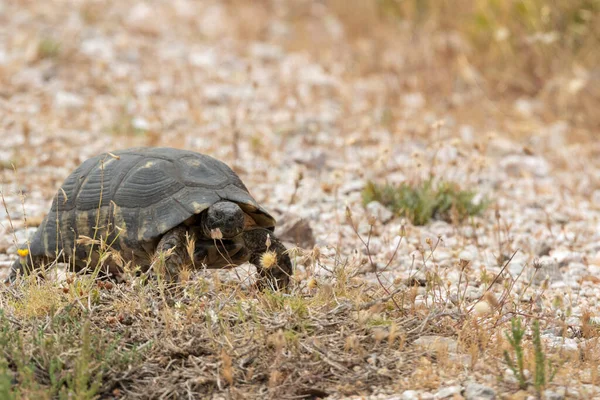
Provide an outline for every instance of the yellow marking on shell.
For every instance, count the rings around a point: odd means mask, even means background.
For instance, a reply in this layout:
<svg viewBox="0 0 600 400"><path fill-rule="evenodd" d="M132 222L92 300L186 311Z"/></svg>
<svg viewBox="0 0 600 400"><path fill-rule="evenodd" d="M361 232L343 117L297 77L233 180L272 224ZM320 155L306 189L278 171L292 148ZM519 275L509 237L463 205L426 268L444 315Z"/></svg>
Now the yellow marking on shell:
<svg viewBox="0 0 600 400"><path fill-rule="evenodd" d="M203 211L207 208L208 205L204 203L199 203L194 201L191 204L193 208L195 213L199 213Z"/></svg>
<svg viewBox="0 0 600 400"><path fill-rule="evenodd" d="M161 222L159 226L160 232L166 233L169 229L168 225L165 222Z"/></svg>
<svg viewBox="0 0 600 400"><path fill-rule="evenodd" d="M195 158L186 158L185 161L189 166L199 166L201 165L201 161L199 159Z"/></svg>
<svg viewBox="0 0 600 400"><path fill-rule="evenodd" d="M138 229L138 241L142 242L145 234L148 230L146 226L147 226L147 222L145 220L144 223L141 224Z"/></svg>
<svg viewBox="0 0 600 400"><path fill-rule="evenodd" d="M126 231L126 224L120 207L118 206L113 202L113 219L115 227L117 227L121 229Z"/></svg>
<svg viewBox="0 0 600 400"><path fill-rule="evenodd" d="M118 241L121 249L125 249L125 241L127 238L127 227L120 207L115 204L117 203L112 202L113 210L113 221L114 227L118 233Z"/></svg>
<svg viewBox="0 0 600 400"><path fill-rule="evenodd" d="M71 239L73 235L71 230L75 227L70 226L70 212L64 212L60 215L59 222L59 237L57 238L64 249L66 254L69 255L72 253L72 249L73 243Z"/></svg>
<svg viewBox="0 0 600 400"><path fill-rule="evenodd" d="M45 253L49 252L50 249L48 247L49 243L48 242L48 234L49 233L45 232L44 233L42 236L42 242L43 248Z"/></svg>
<svg viewBox="0 0 600 400"><path fill-rule="evenodd" d="M88 235L89 237L89 220L87 211L83 211L78 213L76 221L77 231L78 235Z"/></svg>
<svg viewBox="0 0 600 400"><path fill-rule="evenodd" d="M109 218L109 210L106 206L102 208L98 209L93 213L93 228L91 234L95 236L96 239L100 239L100 237L106 238L108 228Z"/></svg>
<svg viewBox="0 0 600 400"><path fill-rule="evenodd" d="M144 168L149 168L153 166L154 165L154 161L147 161L143 167Z"/></svg>

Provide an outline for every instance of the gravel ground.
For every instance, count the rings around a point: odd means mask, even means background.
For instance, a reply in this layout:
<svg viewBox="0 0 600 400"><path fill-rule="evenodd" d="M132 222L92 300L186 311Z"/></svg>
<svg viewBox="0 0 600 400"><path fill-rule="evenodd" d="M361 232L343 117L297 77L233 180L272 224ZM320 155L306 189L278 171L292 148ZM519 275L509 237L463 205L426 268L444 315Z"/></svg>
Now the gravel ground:
<svg viewBox="0 0 600 400"><path fill-rule="evenodd" d="M585 312L600 324L600 144L575 141L577 129L565 121L542 119L535 110L545 105L526 97L502 109L463 77L465 86L448 97L423 90L426 75L398 75L391 66L404 64L403 51L389 51L381 57L387 63L376 70L344 41L344 27L324 8L312 8L301 34L290 19L291 8L278 1L267 7L227 7L223 2L169 2L0 2L0 181L5 207L0 208L0 265L2 278L15 256L15 241L21 242L46 213L56 188L81 161L100 152L141 145L179 147L211 154L233 166L259 202L283 221L300 216L310 222L316 243L324 257L322 275L335 256L366 260L366 250L345 219L348 206L362 236L368 233L367 213L377 217L370 249L384 284L407 278L415 270L435 270L455 286L461 274L456 266L461 258L470 261L467 299L474 300L482 296L481 271L497 274L514 253L506 271L515 278L522 273L513 290L526 309L566 323L570 329L565 335L561 326L546 327L543 336L547 345L562 346L565 351L579 351L586 339L577 334ZM485 214L459 226L436 220L420 228L390 214L381 204L362 205L361 190L368 180L396 182L426 178L430 175L459 182L493 201ZM492 388L497 378L487 375L472 377L487 387L463 380L460 374L434 390L407 391L392 398L450 398L455 394L470 398L494 398L489 394L467 394ZM574 376L575 397L600 396L600 386L589 385L589 378ZM305 50L299 37L326 37L318 51ZM422 269L421 252L440 240L433 257ZM385 268L395 250L402 226L407 231L394 260ZM547 398L562 398L565 386L547 392ZM377 274L366 270L364 276L375 283ZM304 266L298 265L298 280L303 278ZM419 301L428 302L424 290Z"/></svg>

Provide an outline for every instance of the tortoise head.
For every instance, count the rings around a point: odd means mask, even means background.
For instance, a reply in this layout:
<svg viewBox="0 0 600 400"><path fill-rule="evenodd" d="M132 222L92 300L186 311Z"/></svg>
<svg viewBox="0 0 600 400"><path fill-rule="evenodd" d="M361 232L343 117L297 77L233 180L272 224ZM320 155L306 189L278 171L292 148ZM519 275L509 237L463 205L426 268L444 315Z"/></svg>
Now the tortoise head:
<svg viewBox="0 0 600 400"><path fill-rule="evenodd" d="M223 238L228 239L236 236L244 231L245 218L243 210L235 203L228 201L221 201L212 205L206 210L201 222L201 228L206 238L214 238L214 235L210 234L219 228Z"/></svg>

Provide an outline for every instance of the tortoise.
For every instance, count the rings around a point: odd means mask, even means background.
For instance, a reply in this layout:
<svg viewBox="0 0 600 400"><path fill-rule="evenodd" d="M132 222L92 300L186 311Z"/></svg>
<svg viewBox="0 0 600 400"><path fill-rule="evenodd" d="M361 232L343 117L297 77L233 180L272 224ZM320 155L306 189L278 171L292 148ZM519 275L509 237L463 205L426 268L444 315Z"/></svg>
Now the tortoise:
<svg viewBox="0 0 600 400"><path fill-rule="evenodd" d="M84 161L65 181L54 197L51 208L28 245L20 245L19 257L12 266L8 281L12 283L25 267L31 271L55 261L67 262L77 272L94 269L102 255L99 242L111 248L111 256L102 260L103 270L106 276L119 278L127 261L139 266L141 271L148 271L157 253L164 256L165 276L169 282L177 282L182 265L190 265L217 268L232 267L248 261L257 267L260 287L286 288L292 271L292 265L284 245L273 234L276 221L251 195L237 174L224 163L210 156L182 149L142 147L104 153ZM275 265L260 262L266 250L275 254Z"/></svg>

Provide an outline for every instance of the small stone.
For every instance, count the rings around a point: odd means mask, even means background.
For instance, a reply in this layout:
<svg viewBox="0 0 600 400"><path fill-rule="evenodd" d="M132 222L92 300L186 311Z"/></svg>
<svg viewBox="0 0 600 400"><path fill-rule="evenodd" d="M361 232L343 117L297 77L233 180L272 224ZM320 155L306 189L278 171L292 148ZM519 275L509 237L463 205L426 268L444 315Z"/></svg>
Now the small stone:
<svg viewBox="0 0 600 400"><path fill-rule="evenodd" d="M460 136L463 142L470 144L474 141L475 135L475 130L472 126L468 125L461 125L459 129Z"/></svg>
<svg viewBox="0 0 600 400"><path fill-rule="evenodd" d="M325 87L336 86L336 79L326 72L322 66L317 64L310 64L312 65L307 65L299 71L298 77L300 81L313 86L321 87Z"/></svg>
<svg viewBox="0 0 600 400"><path fill-rule="evenodd" d="M134 117L132 120L132 125L135 129L143 131L146 131L150 129L150 125L149 122L145 119L141 117Z"/></svg>
<svg viewBox="0 0 600 400"><path fill-rule="evenodd" d="M352 192L358 192L362 190L365 186L364 182L360 180L355 180L343 185L340 189L341 193L344 194L348 194Z"/></svg>
<svg viewBox="0 0 600 400"><path fill-rule="evenodd" d="M591 197L592 199L592 203L597 206L600 205L600 190L594 190Z"/></svg>
<svg viewBox="0 0 600 400"><path fill-rule="evenodd" d="M563 278L561 273L559 269L559 265L557 261L554 257L544 256L539 259L537 264L540 268L532 271L533 277L533 283L537 285L541 284L544 280L549 279L551 283L558 282Z"/></svg>
<svg viewBox="0 0 600 400"><path fill-rule="evenodd" d="M576 262L580 263L584 261L581 254L577 252L566 250L553 250L550 254L558 263L558 267L566 267L569 263Z"/></svg>
<svg viewBox="0 0 600 400"><path fill-rule="evenodd" d="M549 163L544 158L537 156L509 155L500 161L500 166L505 170L508 175L515 177L519 177L525 175L540 177L544 177L548 175L550 171Z"/></svg>
<svg viewBox="0 0 600 400"><path fill-rule="evenodd" d="M574 277L578 279L588 274L588 269L583 263L577 262L572 262L571 264L570 262L568 267L567 272L569 276Z"/></svg>
<svg viewBox="0 0 600 400"><path fill-rule="evenodd" d="M131 8L125 20L125 24L130 28L141 33L154 35L160 33L160 23L161 19L156 11L151 7L148 4L140 2Z"/></svg>
<svg viewBox="0 0 600 400"><path fill-rule="evenodd" d="M466 387L464 392L464 396L466 400L494 400L496 397L496 393L494 389L478 383L468 383Z"/></svg>
<svg viewBox="0 0 600 400"><path fill-rule="evenodd" d="M401 398L403 400L419 400L419 392L415 390L407 390L403 392Z"/></svg>
<svg viewBox="0 0 600 400"><path fill-rule="evenodd" d="M440 262L448 260L451 260L452 255L449 251L442 249L436 249L434 253L434 257L435 261Z"/></svg>
<svg viewBox="0 0 600 400"><path fill-rule="evenodd" d="M550 251L552 250L552 246L546 241L539 241L535 246L535 253L539 256L545 256L549 255Z"/></svg>
<svg viewBox="0 0 600 400"><path fill-rule="evenodd" d="M377 201L372 201L367 204L366 209L367 207L368 214L374 217L382 223L384 224L392 219L394 215L394 213Z"/></svg>
<svg viewBox="0 0 600 400"><path fill-rule="evenodd" d="M457 341L451 338L433 335L426 335L420 337L412 343L416 346L422 348L426 350L431 350L435 351L437 349L444 348L451 352L456 352L458 347Z"/></svg>
<svg viewBox="0 0 600 400"><path fill-rule="evenodd" d="M474 252L472 252L468 250L464 250L459 253L459 258L468 261L473 261L473 260L475 257Z"/></svg>
<svg viewBox="0 0 600 400"><path fill-rule="evenodd" d="M508 266L508 268L509 272L514 276L516 276L522 273L523 269L525 268L525 264L524 263L519 261L513 260L513 262L512 260Z"/></svg>
<svg viewBox="0 0 600 400"><path fill-rule="evenodd" d="M295 216L284 216L282 219L282 223L277 228L276 233L280 240L292 243L297 246L306 249L313 248L316 243L313 233L313 231L308 220Z"/></svg>
<svg viewBox="0 0 600 400"><path fill-rule="evenodd" d="M74 109L81 108L85 103L83 99L78 95L73 93L62 91L60 91L55 94L54 103L57 108L64 109Z"/></svg>
<svg viewBox="0 0 600 400"><path fill-rule="evenodd" d="M514 373L511 369L508 368L504 370L503 379L505 381L511 383L517 383L518 381Z"/></svg>
<svg viewBox="0 0 600 400"><path fill-rule="evenodd" d="M83 41L80 48L81 52L86 55L93 59L97 60L110 61L114 59L115 55L114 47L112 42L105 38L101 37L94 37Z"/></svg>
<svg viewBox="0 0 600 400"><path fill-rule="evenodd" d="M562 400L566 397L563 394L557 393L550 390L545 390L543 393L543 399L548 400Z"/></svg>
<svg viewBox="0 0 600 400"><path fill-rule="evenodd" d="M542 107L541 103L538 101L526 98L520 98L515 101L514 106L515 110L522 115L526 117L531 117L537 111Z"/></svg>
<svg viewBox="0 0 600 400"><path fill-rule="evenodd" d="M499 157L506 156L510 155L520 151L521 147L516 143L505 137L498 136L491 139L488 145L487 151L487 155L494 157Z"/></svg>
<svg viewBox="0 0 600 400"><path fill-rule="evenodd" d="M576 288L580 287L579 286L579 285L576 281L568 282L562 281L559 281L551 283L550 288L553 289L563 289L567 287Z"/></svg>
<svg viewBox="0 0 600 400"><path fill-rule="evenodd" d="M462 387L458 385L454 385L456 386L450 386L442 389L435 393L434 398L437 399L444 399L452 397L456 395L460 395L461 391L462 391Z"/></svg>
<svg viewBox="0 0 600 400"><path fill-rule="evenodd" d="M209 49L209 50L198 51L194 51L189 54L188 59L190 64L196 67L212 67L217 64L217 58L216 54L213 50Z"/></svg>
<svg viewBox="0 0 600 400"><path fill-rule="evenodd" d="M158 89L158 88L156 83L151 81L145 81L136 85L135 88L136 95L139 97L147 97L156 93Z"/></svg>
<svg viewBox="0 0 600 400"><path fill-rule="evenodd" d="M425 104L425 99L424 97L421 93L417 92L415 93L411 93L407 94L402 97L402 100L405 106L412 109L418 109L424 106Z"/></svg>
<svg viewBox="0 0 600 400"><path fill-rule="evenodd" d="M568 352L577 352L579 348L577 340L570 338L558 337L551 335L544 334L542 337L546 342L547 346L554 349L561 349Z"/></svg>
<svg viewBox="0 0 600 400"><path fill-rule="evenodd" d="M306 150L302 150L293 155L293 160L298 163L303 165L311 169L320 170L326 165L328 157L324 151L315 150L315 151Z"/></svg>
<svg viewBox="0 0 600 400"><path fill-rule="evenodd" d="M278 46L267 43L255 42L250 47L250 53L258 59L261 59L265 61L276 61L281 59L283 55L282 49Z"/></svg>

